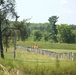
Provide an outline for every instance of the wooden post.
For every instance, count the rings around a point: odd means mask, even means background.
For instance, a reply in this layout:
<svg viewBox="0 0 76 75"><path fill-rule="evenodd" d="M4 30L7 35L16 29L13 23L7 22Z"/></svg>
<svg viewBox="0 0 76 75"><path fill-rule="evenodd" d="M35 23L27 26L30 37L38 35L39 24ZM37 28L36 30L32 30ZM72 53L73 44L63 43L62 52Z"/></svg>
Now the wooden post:
<svg viewBox="0 0 76 75"><path fill-rule="evenodd" d="M16 57L16 33L14 29L14 60ZM16 19L15 18L15 23L16 23L19 17L16 13L15 17Z"/></svg>
<svg viewBox="0 0 76 75"><path fill-rule="evenodd" d="M14 30L15 35L14 33L14 60L16 57L16 34Z"/></svg>

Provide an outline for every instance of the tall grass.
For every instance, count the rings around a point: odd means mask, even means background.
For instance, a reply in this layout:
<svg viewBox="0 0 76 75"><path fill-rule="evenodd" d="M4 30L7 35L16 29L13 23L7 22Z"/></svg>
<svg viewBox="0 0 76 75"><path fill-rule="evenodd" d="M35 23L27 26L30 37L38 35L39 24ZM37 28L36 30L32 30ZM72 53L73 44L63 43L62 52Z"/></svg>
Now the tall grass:
<svg viewBox="0 0 76 75"><path fill-rule="evenodd" d="M0 57L0 75L76 75L76 61L58 59L52 58L46 55L43 55L31 52L28 52L24 50L21 50L17 49L16 52L16 57L14 60L14 53L13 55L14 50L15 49L11 46L8 50L7 54L4 50L5 58L6 59L1 59ZM62 44L58 43L42 42L26 41L22 42L21 41L17 42L17 45L28 47L32 47L32 44L37 44L40 48L45 49L57 51L59 52L61 49L64 53L64 51L70 51L74 52L72 51L76 52L75 49L76 51L76 44Z"/></svg>
<svg viewBox="0 0 76 75"><path fill-rule="evenodd" d="M42 63L28 62L21 62L14 60L4 60L0 59L1 63L1 65L5 67L6 69L7 70L3 70L4 68L0 66L0 75L76 75L76 68L75 70L76 66L76 65L72 64L74 63L70 61L60 61L59 66L60 67L57 67L55 61L51 64L52 63ZM6 62L8 63L5 63Z"/></svg>
<svg viewBox="0 0 76 75"><path fill-rule="evenodd" d="M66 60L61 60L52 58L45 55L42 55L31 52L25 52L27 51L17 49L16 52L16 57L14 60L13 53L13 48L9 48L7 53L5 53L5 59L0 59L0 64L3 66L0 66L0 75L20 75L18 74L23 75L76 75L76 68L75 70L76 66L76 61Z"/></svg>
<svg viewBox="0 0 76 75"><path fill-rule="evenodd" d="M35 41L37 42L33 41L25 41L21 42L23 41L19 41L18 40L17 45L21 45L27 47L32 47L33 43L34 45L38 45L40 47L38 48L51 49L66 49L71 50L69 49L76 50L76 44L71 44L61 43L57 43L45 42L41 42Z"/></svg>

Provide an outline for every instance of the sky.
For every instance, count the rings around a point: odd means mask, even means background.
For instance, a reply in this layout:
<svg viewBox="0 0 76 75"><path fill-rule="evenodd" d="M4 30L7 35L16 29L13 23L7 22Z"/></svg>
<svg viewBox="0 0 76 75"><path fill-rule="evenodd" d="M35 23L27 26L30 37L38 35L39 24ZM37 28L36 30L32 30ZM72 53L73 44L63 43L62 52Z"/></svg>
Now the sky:
<svg viewBox="0 0 76 75"><path fill-rule="evenodd" d="M43 23L48 22L49 17L54 16L58 16L59 18L57 23L59 24L63 23L64 24L76 24L76 0L16 0L16 10L17 14L21 17L17 20L22 21L24 19L29 19L30 17L30 20L28 21L35 23Z"/></svg>

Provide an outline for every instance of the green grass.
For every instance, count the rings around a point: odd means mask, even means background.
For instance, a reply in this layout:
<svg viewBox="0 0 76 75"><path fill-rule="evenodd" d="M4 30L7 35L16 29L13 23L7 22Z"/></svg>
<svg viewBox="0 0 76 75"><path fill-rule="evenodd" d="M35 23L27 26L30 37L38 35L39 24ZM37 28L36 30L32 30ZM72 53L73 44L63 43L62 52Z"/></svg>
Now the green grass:
<svg viewBox="0 0 76 75"><path fill-rule="evenodd" d="M70 49L71 50L65 49L42 49L45 50L56 52L60 53L63 52L72 52L72 53L76 52L76 50Z"/></svg>
<svg viewBox="0 0 76 75"><path fill-rule="evenodd" d="M75 70L76 66L76 61L66 60L58 60L54 58L52 58L48 56L35 53L31 52L29 52L22 50L17 49L16 52L16 57L14 60L13 55L13 47L9 48L7 53L5 52L4 51L5 55L5 59L1 59L0 57L0 63L3 67L0 66L0 75L17 75L18 72L20 75L76 75L76 68ZM4 73L6 72L7 74Z"/></svg>
<svg viewBox="0 0 76 75"><path fill-rule="evenodd" d="M38 61L43 62L43 61L47 62L47 61L51 61L51 58L49 56L45 55L43 55L31 52L28 52L24 50L21 50L17 49L16 52L16 59L14 60L25 61L34 61L35 59L36 63ZM14 59L14 57L13 48L9 48L7 53L5 53L5 58L10 59ZM49 60L47 60L47 59L48 59Z"/></svg>
<svg viewBox="0 0 76 75"><path fill-rule="evenodd" d="M38 45L40 47L38 48L49 49L58 49L71 50L76 50L76 44L71 44L61 43L57 43L45 42L41 42L35 41L37 42L31 41L22 41L24 42L20 41L16 43L18 44L17 45L28 47L32 47L33 43L34 45Z"/></svg>
<svg viewBox="0 0 76 75"><path fill-rule="evenodd" d="M12 49L15 49L11 46L8 50L7 54L4 50L5 58L6 59L1 59L0 57L0 75L18 75L18 73L21 75L76 75L76 61L71 60L61 59L52 58L46 55L43 55L31 52L28 52L24 50L21 50L17 49L16 52L16 57L14 60L14 53L13 55L14 50ZM76 52L75 49L76 51L76 44L61 44L57 43L43 42L39 42L27 41L23 42L19 41L21 42L17 42L17 45L28 47L31 47L33 43L34 44L40 45L38 46L42 49L45 49L57 52Z"/></svg>

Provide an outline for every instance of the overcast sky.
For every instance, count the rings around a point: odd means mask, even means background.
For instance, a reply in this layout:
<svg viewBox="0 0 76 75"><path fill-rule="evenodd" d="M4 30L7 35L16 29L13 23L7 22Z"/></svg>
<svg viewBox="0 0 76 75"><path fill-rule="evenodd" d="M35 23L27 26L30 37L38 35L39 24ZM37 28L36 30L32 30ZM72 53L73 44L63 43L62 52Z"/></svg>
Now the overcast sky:
<svg viewBox="0 0 76 75"><path fill-rule="evenodd" d="M63 23L72 24L76 24L76 0L16 0L16 10L19 16L20 16L19 20L28 19L26 18L31 18L30 22L39 23L43 23L48 22L48 18L55 15L55 16L59 16L58 23L57 21L58 24Z"/></svg>

